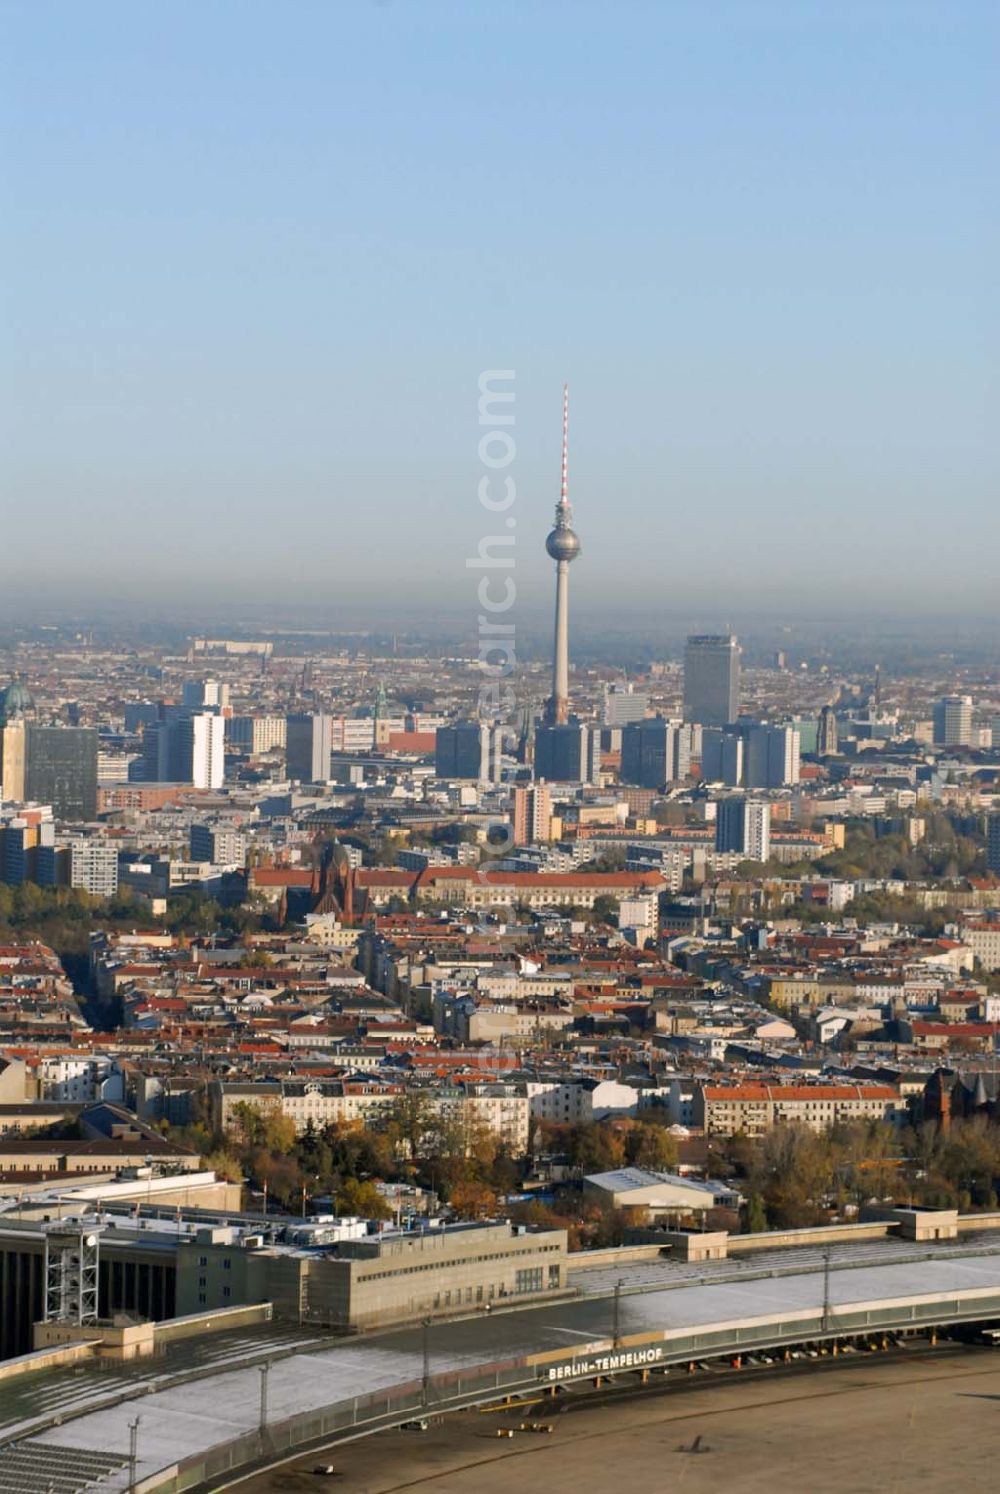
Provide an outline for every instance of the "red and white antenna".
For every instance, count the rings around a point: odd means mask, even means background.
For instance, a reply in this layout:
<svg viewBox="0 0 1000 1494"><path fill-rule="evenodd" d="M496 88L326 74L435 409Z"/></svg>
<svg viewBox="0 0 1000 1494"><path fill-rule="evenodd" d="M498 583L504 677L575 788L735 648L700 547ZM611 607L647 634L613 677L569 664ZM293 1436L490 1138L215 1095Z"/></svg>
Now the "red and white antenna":
<svg viewBox="0 0 1000 1494"><path fill-rule="evenodd" d="M568 383L564 383L562 449L561 484L560 505L565 506L568 502Z"/></svg>

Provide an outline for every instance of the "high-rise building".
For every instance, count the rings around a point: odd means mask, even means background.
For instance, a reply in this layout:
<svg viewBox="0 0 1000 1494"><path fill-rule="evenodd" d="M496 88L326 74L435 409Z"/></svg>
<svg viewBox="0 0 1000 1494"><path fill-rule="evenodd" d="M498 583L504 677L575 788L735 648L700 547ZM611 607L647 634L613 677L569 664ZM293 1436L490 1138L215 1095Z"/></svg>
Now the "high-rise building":
<svg viewBox="0 0 1000 1494"><path fill-rule="evenodd" d="M230 684L212 679L185 681L182 690L182 702L185 710L193 712L212 710L220 712L229 708Z"/></svg>
<svg viewBox="0 0 1000 1494"><path fill-rule="evenodd" d="M10 721L0 721L0 801L19 802L25 800L26 786L26 723L22 720L15 719Z"/></svg>
<svg viewBox="0 0 1000 1494"><path fill-rule="evenodd" d="M75 838L69 842L70 858L70 886L87 892L95 897L112 898L117 894L119 865L117 846L104 840L95 838Z"/></svg>
<svg viewBox="0 0 1000 1494"><path fill-rule="evenodd" d="M568 587L569 565L580 554L580 542L573 528L573 514L568 499L568 386L564 386L561 491L555 514L555 525L546 540L546 551L556 562L556 597L552 693L546 707L546 723L553 726L564 726L569 718L568 685Z"/></svg>
<svg viewBox="0 0 1000 1494"><path fill-rule="evenodd" d="M750 799L743 795L730 795L718 801L716 817L716 850L721 853L734 853L755 862L766 862L770 855L770 806L765 802Z"/></svg>
<svg viewBox="0 0 1000 1494"><path fill-rule="evenodd" d="M514 844L519 845L546 842L552 838L552 800L548 785L541 780L529 786L517 786L514 791L513 822Z"/></svg>
<svg viewBox="0 0 1000 1494"><path fill-rule="evenodd" d="M637 691L632 683L612 683L604 686L603 699L603 725L611 727L623 727L632 722L640 721L646 716L649 706L649 694L644 691Z"/></svg>
<svg viewBox="0 0 1000 1494"><path fill-rule="evenodd" d="M817 734L817 755L822 757L836 754L838 750L838 727L836 713L832 705L828 704L823 706L819 718Z"/></svg>
<svg viewBox="0 0 1000 1494"><path fill-rule="evenodd" d="M535 771L537 776L551 782L594 783L598 778L600 756L599 747L600 735L598 731L592 731L584 724L573 721L560 725L541 725L537 728L535 742Z"/></svg>
<svg viewBox="0 0 1000 1494"><path fill-rule="evenodd" d="M244 865L246 861L248 841L244 834L230 825L214 825L201 823L192 826L189 835L189 850L192 861L217 865Z"/></svg>
<svg viewBox="0 0 1000 1494"><path fill-rule="evenodd" d="M146 726L160 719L160 710L158 704L152 701L128 702L124 707L124 728L127 733L137 733Z"/></svg>
<svg viewBox="0 0 1000 1494"><path fill-rule="evenodd" d="M797 784L800 778L800 741L798 731L792 727L752 724L745 730L744 775L743 781L748 788L776 788Z"/></svg>
<svg viewBox="0 0 1000 1494"><path fill-rule="evenodd" d="M675 727L661 716L630 723L622 729L620 779L622 783L659 790L675 777Z"/></svg>
<svg viewBox="0 0 1000 1494"><path fill-rule="evenodd" d="M435 772L437 777L448 779L472 779L484 783L500 781L502 770L502 733L500 729L473 721L464 721L437 729L435 747Z"/></svg>
<svg viewBox="0 0 1000 1494"><path fill-rule="evenodd" d="M55 840L55 827L50 806L33 805L18 811L0 812L0 882L16 885L36 879L37 859L40 848L53 845Z"/></svg>
<svg viewBox="0 0 1000 1494"><path fill-rule="evenodd" d="M935 744L947 747L968 746L972 744L972 701L970 696L945 696L935 703L933 713L933 738Z"/></svg>
<svg viewBox="0 0 1000 1494"><path fill-rule="evenodd" d="M222 786L224 779L224 719L213 712L198 712L182 719L177 725L184 771L178 781L189 782L197 789L216 789Z"/></svg>
<svg viewBox="0 0 1000 1494"><path fill-rule="evenodd" d="M226 739L233 747L256 756L277 748L286 748L286 718L279 716L234 716L226 720Z"/></svg>
<svg viewBox="0 0 1000 1494"><path fill-rule="evenodd" d="M988 817L987 857L989 870L996 876L1000 876L1000 812L993 812Z"/></svg>
<svg viewBox="0 0 1000 1494"><path fill-rule="evenodd" d="M684 720L708 726L724 726L738 719L740 703L740 652L738 640L730 633L722 635L692 635L687 640L684 669Z"/></svg>
<svg viewBox="0 0 1000 1494"><path fill-rule="evenodd" d="M702 730L701 753L701 779L709 783L722 783L736 788L744 782L745 745L743 735L717 727L706 727Z"/></svg>
<svg viewBox="0 0 1000 1494"><path fill-rule="evenodd" d="M26 796L27 721L34 710L34 702L28 690L17 680L0 692L0 802L22 802Z"/></svg>
<svg viewBox="0 0 1000 1494"><path fill-rule="evenodd" d="M27 727L26 758L26 797L35 802L51 805L57 820L84 821L95 819L97 810L97 764L98 734L96 729L81 727L41 726L31 722Z"/></svg>
<svg viewBox="0 0 1000 1494"><path fill-rule="evenodd" d="M130 765L128 771L129 781L185 783L198 788L213 789L221 787L224 781L225 719L214 710L191 712L173 710L163 719L147 724L143 734L142 759Z"/></svg>
<svg viewBox="0 0 1000 1494"><path fill-rule="evenodd" d="M691 771L692 763L700 761L702 750L703 728L696 723L677 723L674 727L674 757L670 776L672 780L679 781L688 777Z"/></svg>
<svg viewBox="0 0 1000 1494"><path fill-rule="evenodd" d="M140 777L143 782L180 782L180 755L175 726L164 720L157 720L148 723L143 730L141 763L129 768L130 782Z"/></svg>
<svg viewBox="0 0 1000 1494"><path fill-rule="evenodd" d="M108 841L94 837L74 837L66 841L39 844L36 854L35 879L40 885L68 886L99 898L113 898L118 891L119 877L118 848Z"/></svg>
<svg viewBox="0 0 1000 1494"><path fill-rule="evenodd" d="M286 769L289 779L305 783L329 781L333 723L328 715L294 714L286 717Z"/></svg>

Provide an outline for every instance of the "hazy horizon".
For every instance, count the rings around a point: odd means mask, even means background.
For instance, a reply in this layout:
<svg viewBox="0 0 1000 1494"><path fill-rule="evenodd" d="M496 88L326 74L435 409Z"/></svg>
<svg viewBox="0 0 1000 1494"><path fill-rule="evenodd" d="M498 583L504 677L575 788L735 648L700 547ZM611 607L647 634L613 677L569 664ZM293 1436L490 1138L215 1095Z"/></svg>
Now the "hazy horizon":
<svg viewBox="0 0 1000 1494"><path fill-rule="evenodd" d="M245 605L358 607L377 621L407 608L476 613L476 577L464 560L495 527L478 503L477 379L484 369L515 369L518 618L542 617L550 604L551 568L542 548L558 489L561 382L571 382L570 493L584 552L572 571L573 626L619 608L722 627L739 613L997 617L995 576L972 560L1000 544L1000 424L995 415L999 12L989 4L882 3L528 4L497 14L462 5L217 4L46 6L3 0L6 40L0 123L6 160L3 519L6 607L191 608L192 619Z"/></svg>

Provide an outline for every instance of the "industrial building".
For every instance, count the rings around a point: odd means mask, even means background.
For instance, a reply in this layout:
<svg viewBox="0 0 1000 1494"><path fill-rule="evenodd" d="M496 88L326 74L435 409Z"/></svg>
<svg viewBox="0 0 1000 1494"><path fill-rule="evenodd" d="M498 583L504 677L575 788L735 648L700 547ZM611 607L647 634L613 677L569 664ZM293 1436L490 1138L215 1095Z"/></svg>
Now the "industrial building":
<svg viewBox="0 0 1000 1494"><path fill-rule="evenodd" d="M423 1316L444 1316L558 1294L566 1290L567 1235L565 1230L533 1230L503 1222L385 1231L356 1238L331 1238L331 1243L267 1242L264 1236L227 1227L205 1228L179 1246L177 1256L179 1314L270 1301L276 1317L354 1332L416 1320ZM293 1223L284 1232L297 1236ZM322 1224L314 1237L323 1241Z"/></svg>
<svg viewBox="0 0 1000 1494"><path fill-rule="evenodd" d="M693 1215L704 1215L717 1208L738 1210L741 1202L740 1195L731 1188L713 1181L698 1181L675 1174L655 1171L637 1167L627 1167L608 1172L586 1176L584 1180L585 1193L593 1197L605 1207L640 1211L654 1219L680 1219Z"/></svg>

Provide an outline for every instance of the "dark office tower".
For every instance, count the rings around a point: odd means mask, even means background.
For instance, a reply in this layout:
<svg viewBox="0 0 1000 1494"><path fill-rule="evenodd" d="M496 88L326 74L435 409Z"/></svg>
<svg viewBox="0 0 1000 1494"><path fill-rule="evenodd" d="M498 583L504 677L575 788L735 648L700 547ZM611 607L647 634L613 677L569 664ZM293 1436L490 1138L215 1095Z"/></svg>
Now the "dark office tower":
<svg viewBox="0 0 1000 1494"><path fill-rule="evenodd" d="M800 735L794 727L773 726L763 723L752 723L741 728L744 744L743 780L748 788L776 788L800 782Z"/></svg>
<svg viewBox="0 0 1000 1494"><path fill-rule="evenodd" d="M162 720L148 722L144 729L141 780L147 782L180 782L181 768L176 725ZM134 775L130 767L130 779Z"/></svg>
<svg viewBox="0 0 1000 1494"><path fill-rule="evenodd" d="M701 756L701 779L712 784L718 782L735 787L744 781L744 737L735 731L727 731L720 728L706 728L702 733Z"/></svg>
<svg viewBox="0 0 1000 1494"><path fill-rule="evenodd" d="M740 651L738 641L732 633L723 635L693 635L687 639L684 670L684 721L710 726L725 726L735 721L739 715L740 697Z"/></svg>
<svg viewBox="0 0 1000 1494"><path fill-rule="evenodd" d="M1000 876L1000 812L993 812L988 817L987 863L990 871L996 876Z"/></svg>
<svg viewBox="0 0 1000 1494"><path fill-rule="evenodd" d="M622 730L622 741L620 781L624 784L656 789L661 788L675 776L674 728L663 718L652 718L627 724Z"/></svg>
<svg viewBox="0 0 1000 1494"><path fill-rule="evenodd" d="M290 780L306 783L324 782L330 779L332 742L332 719L325 715L294 714L286 717L286 772Z"/></svg>
<svg viewBox="0 0 1000 1494"><path fill-rule="evenodd" d="M51 805L55 818L71 821L93 820L97 811L97 731L91 728L31 725L27 730L27 798L34 802Z"/></svg>
<svg viewBox="0 0 1000 1494"><path fill-rule="evenodd" d="M535 777L551 782L595 782L598 774L600 733L576 722L572 722L562 725L541 725L536 729L535 750Z"/></svg>
<svg viewBox="0 0 1000 1494"><path fill-rule="evenodd" d="M833 707L829 703L822 708L819 718L817 736L817 756L835 755L838 750L838 728L836 715Z"/></svg>
<svg viewBox="0 0 1000 1494"><path fill-rule="evenodd" d="M499 782L501 777L503 740L501 729L487 726L474 721L457 722L452 727L439 727L436 734L435 775L444 779L468 779L483 782Z"/></svg>
<svg viewBox="0 0 1000 1494"><path fill-rule="evenodd" d="M134 733L149 724L155 722L159 719L158 707L155 702L145 701L126 703L124 707L124 726L126 732Z"/></svg>

